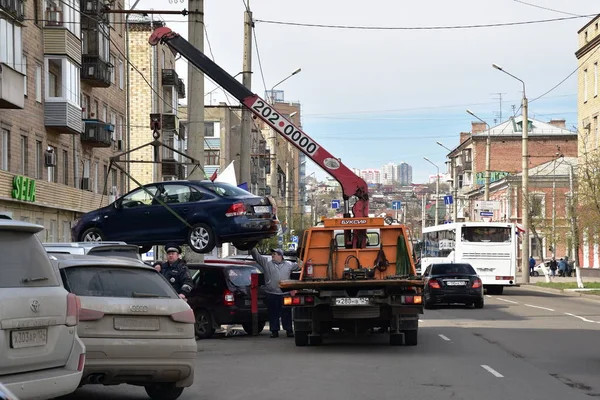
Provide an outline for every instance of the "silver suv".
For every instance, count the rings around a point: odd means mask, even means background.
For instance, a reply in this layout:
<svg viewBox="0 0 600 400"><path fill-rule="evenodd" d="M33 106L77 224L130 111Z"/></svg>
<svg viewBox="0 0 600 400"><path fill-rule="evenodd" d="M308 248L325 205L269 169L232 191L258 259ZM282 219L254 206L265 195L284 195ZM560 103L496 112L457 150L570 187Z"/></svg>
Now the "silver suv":
<svg viewBox="0 0 600 400"><path fill-rule="evenodd" d="M142 262L139 252L139 247L136 245L131 245L124 242L114 241L116 242L77 242L55 243L43 243L44 247L49 254L65 254L92 255L106 257L122 257L137 260Z"/></svg>
<svg viewBox="0 0 600 400"><path fill-rule="evenodd" d="M44 227L28 223L2 219L0 223L0 253L4 259L0 266L0 347L0 381L21 400L32 399L48 399L71 393L77 388L81 380L85 359L85 348L78 336L76 328L78 320L79 300L75 295L68 292L62 287L58 270L52 265L48 255L36 235Z"/></svg>

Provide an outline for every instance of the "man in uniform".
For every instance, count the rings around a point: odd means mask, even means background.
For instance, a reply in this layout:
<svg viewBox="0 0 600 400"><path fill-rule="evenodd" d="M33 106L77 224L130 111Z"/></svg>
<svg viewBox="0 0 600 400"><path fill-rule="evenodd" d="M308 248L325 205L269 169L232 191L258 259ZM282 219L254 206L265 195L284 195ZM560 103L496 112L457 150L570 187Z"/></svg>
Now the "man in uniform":
<svg viewBox="0 0 600 400"><path fill-rule="evenodd" d="M179 246L172 244L168 244L164 247L167 254L167 261L161 265L160 273L168 280L183 300L190 293L193 287L193 281L185 262L180 258L181 250Z"/></svg>

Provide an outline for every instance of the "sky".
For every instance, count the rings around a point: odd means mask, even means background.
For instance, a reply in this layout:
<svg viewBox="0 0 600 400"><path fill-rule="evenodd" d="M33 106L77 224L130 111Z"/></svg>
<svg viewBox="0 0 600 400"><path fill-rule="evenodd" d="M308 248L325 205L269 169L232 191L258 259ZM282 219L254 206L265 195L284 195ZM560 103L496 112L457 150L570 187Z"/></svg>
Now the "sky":
<svg viewBox="0 0 600 400"><path fill-rule="evenodd" d="M302 107L302 128L311 137L350 168L380 168L385 164L406 162L413 167L413 183L424 183L437 169L422 158L427 157L445 173L447 152L437 141L450 148L458 146L460 132L470 131L473 117L465 112L469 109L492 126L518 112L523 94L521 82L491 67L494 62L525 82L530 117L546 122L552 119L566 119L568 129L574 130L577 123L577 67L578 31L600 11L597 0L577 0L569 2L557 0L506 0L484 1L470 0L409 2L394 0L372 0L368 2L355 0L205 0L204 7L206 31L204 52L233 76L242 70L244 1L249 1L255 23L252 90L260 95L300 67L300 72L276 88L284 91L286 101L299 101ZM187 0L141 0L137 9L180 10L190 7ZM187 37L186 17L162 15L168 27ZM206 104L222 101L236 105L236 100L219 89L205 98ZM313 172L321 179L328 175L309 161L306 174ZM187 81L187 66L183 60L176 65L181 78ZM290 25L286 23L353 27L341 28ZM207 80L205 93L217 87ZM360 29L356 27L376 27L389 29Z"/></svg>

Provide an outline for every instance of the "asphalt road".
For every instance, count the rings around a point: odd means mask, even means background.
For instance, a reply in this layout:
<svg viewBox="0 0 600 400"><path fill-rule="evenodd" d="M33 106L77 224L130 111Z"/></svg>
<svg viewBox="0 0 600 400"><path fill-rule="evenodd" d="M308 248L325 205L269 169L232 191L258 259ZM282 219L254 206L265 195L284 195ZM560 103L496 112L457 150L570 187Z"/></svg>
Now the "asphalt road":
<svg viewBox="0 0 600 400"><path fill-rule="evenodd" d="M542 400L567 399L574 400L600 396L600 345L600 300L558 295L525 288L512 288L500 296L486 296L485 308L478 310L455 306L425 311L420 324L419 345L415 347L389 347L387 334L374 334L357 338L338 336L326 340L321 347L296 348L292 338L270 339L266 332L255 338L244 335L200 341L195 380L195 384L182 393L181 400L292 399L397 399L401 398L438 399ZM126 400L147 399L143 388L122 385L114 387L88 386L60 400L90 400L103 399Z"/></svg>

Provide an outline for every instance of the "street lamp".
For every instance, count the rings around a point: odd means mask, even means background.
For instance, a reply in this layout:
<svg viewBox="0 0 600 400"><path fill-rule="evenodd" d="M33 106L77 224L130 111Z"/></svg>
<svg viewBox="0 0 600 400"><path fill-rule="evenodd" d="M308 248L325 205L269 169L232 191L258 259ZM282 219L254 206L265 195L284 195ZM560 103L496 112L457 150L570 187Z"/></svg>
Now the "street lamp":
<svg viewBox="0 0 600 400"><path fill-rule="evenodd" d="M439 222L439 216L438 218L439 212L438 208L439 194L439 167L429 159L427 157L423 157L426 161L433 165L437 170L436 181L436 188L435 215L435 225L437 226Z"/></svg>
<svg viewBox="0 0 600 400"><path fill-rule="evenodd" d="M455 162L456 162L456 157L451 157L451 164L452 186L453 198L452 221L455 222L457 221L457 201L458 185L457 178L456 174L457 174ZM436 143L450 152L453 151L447 147L443 144L438 141Z"/></svg>
<svg viewBox="0 0 600 400"><path fill-rule="evenodd" d="M528 101L526 96L525 85L524 81L506 71L501 67L496 64L491 64L494 68L504 73L521 82L523 87L522 110L522 225L523 225L521 261L522 277L524 283L529 283L530 280L529 275L529 212L528 185Z"/></svg>
<svg viewBox="0 0 600 400"><path fill-rule="evenodd" d="M279 85L288 79L297 74L300 72L301 72L301 68L299 68L294 71L288 76L273 86L271 90L271 102L274 102L274 89Z"/></svg>
<svg viewBox="0 0 600 400"><path fill-rule="evenodd" d="M486 167L485 175L485 179L484 200L489 202L490 175L490 154L491 148L490 125L472 112L471 110L467 109L466 112L480 121L485 124L488 128L486 143L486 162L485 169Z"/></svg>

